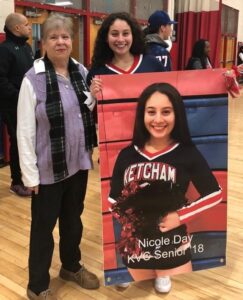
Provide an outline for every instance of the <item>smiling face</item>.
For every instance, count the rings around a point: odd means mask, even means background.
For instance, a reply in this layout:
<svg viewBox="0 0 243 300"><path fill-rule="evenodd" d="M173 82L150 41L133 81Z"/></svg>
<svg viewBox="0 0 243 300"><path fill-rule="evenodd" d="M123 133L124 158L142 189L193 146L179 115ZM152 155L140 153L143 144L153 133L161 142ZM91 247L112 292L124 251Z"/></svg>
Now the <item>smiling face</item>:
<svg viewBox="0 0 243 300"><path fill-rule="evenodd" d="M116 19L112 25L110 26L107 37L107 42L110 48L113 52L115 57L116 56L123 56L129 53L130 53L130 49L133 41L133 38L131 28L126 21L120 19Z"/></svg>
<svg viewBox="0 0 243 300"><path fill-rule="evenodd" d="M170 143L171 139L171 133L175 125L175 115L173 107L171 102L167 95L156 92L151 95L147 101L145 106L144 119L144 124L150 135L149 141L151 145L154 142L162 142L163 144Z"/></svg>
<svg viewBox="0 0 243 300"><path fill-rule="evenodd" d="M67 60L69 57L71 53L72 49L72 41L71 36L68 30L64 28L57 28L49 31L43 41L43 48L47 54L49 59L52 61L57 60Z"/></svg>

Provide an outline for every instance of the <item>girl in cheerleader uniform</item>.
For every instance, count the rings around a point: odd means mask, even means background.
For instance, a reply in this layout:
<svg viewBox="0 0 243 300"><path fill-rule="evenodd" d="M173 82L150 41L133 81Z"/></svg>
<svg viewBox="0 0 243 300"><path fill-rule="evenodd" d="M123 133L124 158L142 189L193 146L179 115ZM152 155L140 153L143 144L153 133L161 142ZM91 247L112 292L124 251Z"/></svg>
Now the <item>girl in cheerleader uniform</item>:
<svg viewBox="0 0 243 300"><path fill-rule="evenodd" d="M191 141L184 105L181 96L174 87L166 83L156 83L147 87L142 93L138 101L132 143L120 152L114 167L109 198L113 215L121 224L121 237L117 247L123 260L134 280L142 280L155 278L155 289L160 292L168 292L171 287L170 275L188 272L192 271L190 244L191 238L188 234L186 224L190 219L200 217L200 213L218 204L222 199L222 191L204 158ZM190 181L194 184L201 197L191 203L185 197Z"/></svg>

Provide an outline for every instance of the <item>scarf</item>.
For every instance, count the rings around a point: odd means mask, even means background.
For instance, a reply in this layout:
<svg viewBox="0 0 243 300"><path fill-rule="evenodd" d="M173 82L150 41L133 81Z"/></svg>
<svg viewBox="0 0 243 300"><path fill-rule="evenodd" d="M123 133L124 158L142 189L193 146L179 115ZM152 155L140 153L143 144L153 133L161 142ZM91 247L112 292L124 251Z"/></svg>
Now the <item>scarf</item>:
<svg viewBox="0 0 243 300"><path fill-rule="evenodd" d="M51 150L54 178L54 182L58 182L68 176L68 171L66 162L65 147L65 135L64 114L56 73L51 62L46 55L44 59L46 74L46 91L47 95L46 102L46 111L50 124L50 130L49 132L51 144ZM90 92L76 64L69 57L68 69L71 81L72 84L78 99L84 127L85 143L85 147L88 152L97 146L97 141L95 125L92 113L84 102L88 98L85 92Z"/></svg>

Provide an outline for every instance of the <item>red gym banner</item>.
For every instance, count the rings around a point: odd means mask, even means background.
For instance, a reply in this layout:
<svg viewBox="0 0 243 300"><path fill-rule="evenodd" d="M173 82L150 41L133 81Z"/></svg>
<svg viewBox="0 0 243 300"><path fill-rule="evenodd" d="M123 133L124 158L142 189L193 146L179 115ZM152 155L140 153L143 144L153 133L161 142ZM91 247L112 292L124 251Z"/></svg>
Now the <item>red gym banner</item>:
<svg viewBox="0 0 243 300"><path fill-rule="evenodd" d="M227 153L228 101L222 69L210 70L184 71L175 72L101 76L103 84L103 91L98 100L99 147L102 200L104 266L105 285L110 285L167 275L171 275L222 266L226 264L227 200ZM136 112L137 105L146 98L146 94L140 98L142 92L153 88L153 83L163 83L162 88L168 89L167 84L178 90L184 102L179 109L169 96L169 101L173 103L174 117L171 134L186 125L180 122L185 111L192 144L187 144L174 138L172 143L165 149L149 152L144 148L136 145L135 135L143 134L144 126L151 135L149 142L166 132L169 123L152 124L152 129L146 125L147 116L152 117L154 111L144 112ZM135 120L144 125L134 130ZM145 110L152 98L151 94L145 102ZM155 99L162 96L157 92ZM169 113L165 110L164 115Z"/></svg>

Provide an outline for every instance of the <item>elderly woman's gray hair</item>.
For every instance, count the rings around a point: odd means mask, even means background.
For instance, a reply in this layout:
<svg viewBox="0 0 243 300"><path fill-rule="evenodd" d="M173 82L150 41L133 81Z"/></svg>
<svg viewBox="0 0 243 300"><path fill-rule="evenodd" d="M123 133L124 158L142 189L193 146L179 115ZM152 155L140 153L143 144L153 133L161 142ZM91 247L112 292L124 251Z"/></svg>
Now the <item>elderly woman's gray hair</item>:
<svg viewBox="0 0 243 300"><path fill-rule="evenodd" d="M73 37L73 23L72 19L61 14L55 13L53 13L48 17L42 25L42 30L41 35L42 33L42 39L44 40L47 38L49 31L57 29L66 29L69 33L72 39Z"/></svg>

